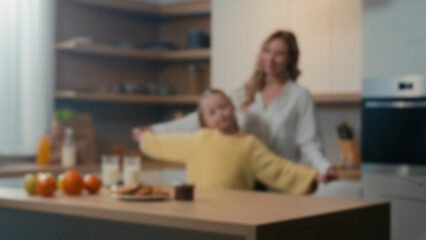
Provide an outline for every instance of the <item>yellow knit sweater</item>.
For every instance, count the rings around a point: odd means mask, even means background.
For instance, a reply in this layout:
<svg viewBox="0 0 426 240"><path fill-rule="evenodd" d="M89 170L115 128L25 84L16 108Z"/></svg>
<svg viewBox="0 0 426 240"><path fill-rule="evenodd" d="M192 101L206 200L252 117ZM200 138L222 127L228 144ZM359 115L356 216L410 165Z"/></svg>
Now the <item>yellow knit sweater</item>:
<svg viewBox="0 0 426 240"><path fill-rule="evenodd" d="M256 179L273 188L280 191L293 194L304 194L309 193L315 190L315 180L316 172L306 167L295 164L288 160L282 158L269 151L258 139L252 135L240 132L233 135L226 135L215 129L203 129L191 134L176 134L158 135L156 136L151 133L144 133L141 138L140 145L141 150L149 156L158 159L176 162L185 163L187 168L187 181L194 184L199 187L234 189L253 189L254 183Z"/></svg>

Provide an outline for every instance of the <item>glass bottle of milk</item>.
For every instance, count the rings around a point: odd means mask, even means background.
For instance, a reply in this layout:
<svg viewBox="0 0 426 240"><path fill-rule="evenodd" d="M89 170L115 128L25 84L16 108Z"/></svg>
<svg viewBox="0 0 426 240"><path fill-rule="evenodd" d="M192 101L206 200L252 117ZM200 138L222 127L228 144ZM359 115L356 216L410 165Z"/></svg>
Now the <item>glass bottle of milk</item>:
<svg viewBox="0 0 426 240"><path fill-rule="evenodd" d="M76 164L76 147L73 138L73 130L70 128L66 128L65 131L65 136L62 147L61 158L61 162L63 167L66 168L71 168L75 166Z"/></svg>

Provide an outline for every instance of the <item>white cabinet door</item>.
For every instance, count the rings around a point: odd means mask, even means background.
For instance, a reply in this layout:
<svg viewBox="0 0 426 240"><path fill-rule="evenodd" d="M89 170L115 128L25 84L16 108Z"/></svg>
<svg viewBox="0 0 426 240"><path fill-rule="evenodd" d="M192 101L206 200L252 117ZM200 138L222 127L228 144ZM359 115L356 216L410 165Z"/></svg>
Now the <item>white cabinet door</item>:
<svg viewBox="0 0 426 240"><path fill-rule="evenodd" d="M362 71L361 67L362 51L362 1L356 0L332 0L331 9L331 27L330 60L331 72L330 93L352 93L361 91Z"/></svg>
<svg viewBox="0 0 426 240"><path fill-rule="evenodd" d="M414 240L422 240L426 239L426 187L424 183L426 179L422 176L417 178L413 177L408 178L389 175L371 174L366 174L363 176L364 198L369 199L373 199L386 200L391 202L391 218L392 240L403 240L407 239Z"/></svg>
<svg viewBox="0 0 426 240"><path fill-rule="evenodd" d="M300 49L300 67L302 71L299 81L300 84L306 87L313 93L330 93L331 76L330 74L331 64L330 58L331 46L331 28L330 24L331 20L331 16L330 12L331 6L331 0L300 0L291 2L291 16L290 20L291 30L296 34Z"/></svg>
<svg viewBox="0 0 426 240"><path fill-rule="evenodd" d="M363 12L363 76L370 78L414 74L426 74L426 29L425 25L426 21L426 1L422 0L402 0L398 1L364 1Z"/></svg>
<svg viewBox="0 0 426 240"><path fill-rule="evenodd" d="M218 0L213 0L212 5L212 79L211 83L212 87L221 89L228 91L245 82L249 77L254 66L256 56L252 54L254 52L250 49L251 43L251 38L250 29L253 19L251 19L252 1L242 0L232 0L228 1Z"/></svg>
<svg viewBox="0 0 426 240"><path fill-rule="evenodd" d="M329 93L349 93L360 92L361 86L361 50L362 1L354 0L300 0L291 2L291 18L290 23L291 29L296 33L300 45L301 59L300 66L302 70L302 74L300 78L300 83L306 87L314 94Z"/></svg>

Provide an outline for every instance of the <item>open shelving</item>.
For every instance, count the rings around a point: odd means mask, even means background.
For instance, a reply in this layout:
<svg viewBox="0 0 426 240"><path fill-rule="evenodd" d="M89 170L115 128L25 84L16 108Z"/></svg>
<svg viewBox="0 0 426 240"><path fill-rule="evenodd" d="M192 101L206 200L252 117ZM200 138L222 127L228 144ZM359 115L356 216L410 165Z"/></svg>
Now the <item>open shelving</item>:
<svg viewBox="0 0 426 240"><path fill-rule="evenodd" d="M128 133L132 127L171 119L178 113L193 111L199 98L197 94L210 85L210 65L211 53L210 49L188 49L188 30L197 30L211 37L211 1L199 1L158 5L135 0L58 0L56 6L56 58L55 107L72 109L78 112L92 113L100 154L112 144L118 142L134 147ZM142 94L114 93L132 85L142 92L151 92L155 89L166 89L174 94L165 96ZM162 43L174 46L174 50L146 50L141 47L149 43ZM119 47L120 43L131 43L135 48ZM90 39L84 44L81 39ZM199 89L197 93L192 90Z"/></svg>
<svg viewBox="0 0 426 240"><path fill-rule="evenodd" d="M73 91L65 90L60 91L56 91L56 98L59 99L78 100L114 102L137 102L141 103L182 104L197 104L199 97L198 95L181 95L159 96L148 95L138 94L128 94L106 93L97 92L91 93L80 93ZM347 94L323 94L313 95L314 101L317 103L328 103L332 104L349 103L359 103L361 100L360 95L355 93L351 93Z"/></svg>
<svg viewBox="0 0 426 240"><path fill-rule="evenodd" d="M55 95L57 99L78 100L92 101L103 102L115 102L138 103L165 104L197 104L199 97L198 95L178 95L162 96L158 96L139 94L129 94L107 93L98 92L88 93L79 93L72 91L65 90L63 91L56 91Z"/></svg>
<svg viewBox="0 0 426 240"><path fill-rule="evenodd" d="M343 93L341 94L314 94L313 97L316 103L327 104L356 104L361 102L361 95L358 93Z"/></svg>
<svg viewBox="0 0 426 240"><path fill-rule="evenodd" d="M99 44L91 43L79 43L71 41L64 41L57 44L56 47L57 50L65 52L71 52L115 57L123 57L144 59L151 60L208 60L210 57L210 49L198 49L190 50L186 49L182 50L148 50L129 48L122 48L114 46L108 45Z"/></svg>
<svg viewBox="0 0 426 240"><path fill-rule="evenodd" d="M188 2L182 3L178 3L162 5L158 5L128 0L72 0L73 2L81 4L89 5L97 7L107 8L138 13L143 14L148 14L154 16L160 17L177 16L188 16L202 14L206 14L210 13L211 3L210 1Z"/></svg>

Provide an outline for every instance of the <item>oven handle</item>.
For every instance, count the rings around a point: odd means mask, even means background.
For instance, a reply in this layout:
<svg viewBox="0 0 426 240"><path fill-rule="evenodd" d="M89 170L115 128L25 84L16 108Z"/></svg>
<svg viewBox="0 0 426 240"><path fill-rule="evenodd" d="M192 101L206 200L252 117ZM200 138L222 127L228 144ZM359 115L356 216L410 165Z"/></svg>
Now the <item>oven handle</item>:
<svg viewBox="0 0 426 240"><path fill-rule="evenodd" d="M417 108L426 108L426 101L366 101L365 103L365 107L368 108L391 108L398 109Z"/></svg>

